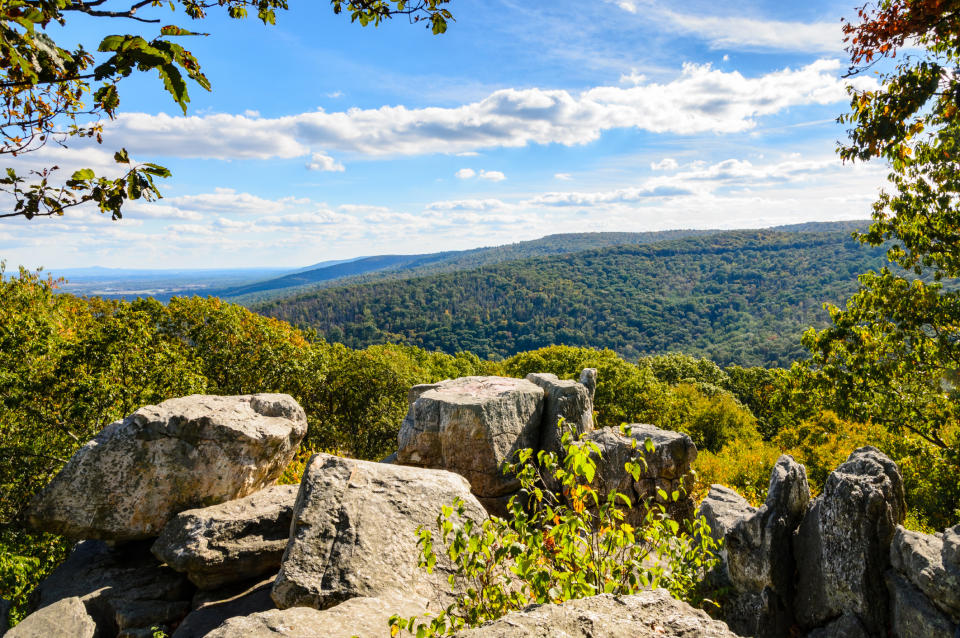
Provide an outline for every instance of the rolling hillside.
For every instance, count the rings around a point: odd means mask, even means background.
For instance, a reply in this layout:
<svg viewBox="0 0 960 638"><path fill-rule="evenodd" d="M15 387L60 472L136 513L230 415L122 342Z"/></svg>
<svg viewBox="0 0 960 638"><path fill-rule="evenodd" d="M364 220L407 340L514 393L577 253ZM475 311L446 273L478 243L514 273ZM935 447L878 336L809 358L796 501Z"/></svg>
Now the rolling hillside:
<svg viewBox="0 0 960 638"><path fill-rule="evenodd" d="M856 289L856 275L885 264L884 249L864 247L849 237L849 224L826 232L804 232L831 228L830 224L774 230L725 232L643 245L618 246L519 260L443 273L334 287L257 306L257 312L316 329L327 338L356 348L389 340L450 352L469 350L483 357L501 357L551 344L609 347L629 358L674 350L708 357L721 364L782 366L805 355L799 337L809 325L823 325L827 318L822 302L841 302Z"/></svg>

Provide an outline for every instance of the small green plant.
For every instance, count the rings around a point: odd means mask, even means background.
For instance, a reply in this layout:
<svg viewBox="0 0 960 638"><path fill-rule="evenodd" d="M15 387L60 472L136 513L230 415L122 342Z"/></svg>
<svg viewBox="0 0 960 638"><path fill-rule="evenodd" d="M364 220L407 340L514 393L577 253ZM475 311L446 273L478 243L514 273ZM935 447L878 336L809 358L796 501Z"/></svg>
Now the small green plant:
<svg viewBox="0 0 960 638"><path fill-rule="evenodd" d="M492 516L480 523L464 518L465 508L462 499L442 508L437 520L440 539L457 572L449 577L456 601L435 616L403 618L395 615L390 620L391 636L407 631L419 638L451 634L464 627L474 627L534 603L553 603L605 593L625 596L646 588L666 588L674 597L698 603L703 601L698 587L703 575L715 565L717 547L703 518L681 523L668 517L663 505L649 500L641 505L646 513L639 528L626 522L626 510L634 506L630 498L618 492L598 490L597 464L602 455L594 442L577 439L568 432L563 435L564 460L559 464L556 454L527 449L517 452L517 462L505 468L519 478L522 490L509 501L510 520ZM434 535L429 529L419 529L420 566L431 572L437 563ZM643 456L637 453L625 466L637 481L643 469ZM544 488L543 476L550 476L559 487L559 495ZM659 501L678 500L681 494L658 491Z"/></svg>

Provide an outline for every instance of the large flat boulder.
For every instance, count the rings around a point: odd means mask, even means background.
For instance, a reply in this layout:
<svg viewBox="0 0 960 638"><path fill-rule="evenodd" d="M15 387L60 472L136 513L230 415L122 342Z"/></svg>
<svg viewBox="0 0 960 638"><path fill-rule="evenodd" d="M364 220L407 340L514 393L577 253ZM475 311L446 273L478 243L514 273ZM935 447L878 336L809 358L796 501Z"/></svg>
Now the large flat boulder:
<svg viewBox="0 0 960 638"><path fill-rule="evenodd" d="M960 565L952 562L948 546L945 551L943 534L929 535L897 527L890 548L891 565L928 598L937 607L952 618L954 622L960 622Z"/></svg>
<svg viewBox="0 0 960 638"><path fill-rule="evenodd" d="M513 460L514 453L520 449L537 447L540 440L544 390L527 380L499 377L465 377L439 383L429 388L418 387L413 389L419 394L411 406L398 435L397 464L449 470L467 478L475 495L486 498L494 498L516 491L520 485L515 478L503 474L503 464Z"/></svg>
<svg viewBox="0 0 960 638"><path fill-rule="evenodd" d="M665 590L653 590L627 596L615 596L608 594L567 601L560 604L534 605L522 611L510 613L478 628L464 630L456 634L457 638L721 638L737 638L735 634L722 622L710 618L704 611L695 609L686 603L673 599Z"/></svg>
<svg viewBox="0 0 960 638"><path fill-rule="evenodd" d="M450 506L458 497L465 502L467 517L479 522L486 518L485 510L470 492L470 486L462 476L450 472L347 459L319 453L311 459L304 473L295 507L289 542L273 590L273 599L280 608L303 606L324 609L352 598L378 596L395 588L433 600L450 601L450 586L446 578L455 571L438 546L438 562L432 574L418 567L417 527L423 526L436 532L436 520L443 506Z"/></svg>
<svg viewBox="0 0 960 638"><path fill-rule="evenodd" d="M80 599L95 622L100 636L132 635L141 630L146 631L154 625L167 631L190 611L193 588L184 576L161 564L149 553L149 543L136 542L113 548L100 541L85 541L78 544L68 558L40 583L31 598L34 608L40 610L52 606L65 599L75 597Z"/></svg>
<svg viewBox="0 0 960 638"><path fill-rule="evenodd" d="M212 589L277 571L288 540L298 485L282 485L269 487L248 496L205 508L184 511L169 521L150 550L157 558L177 571L186 572L190 580L201 589Z"/></svg>
<svg viewBox="0 0 960 638"><path fill-rule="evenodd" d="M229 397L199 395L167 400L156 406L145 406L121 421L106 427L98 436L77 451L56 477L34 500L27 514L32 528L76 538L124 541L156 537L171 518L184 510L212 505L251 494L275 482L291 459L308 427L303 409L287 394L259 394Z"/></svg>
<svg viewBox="0 0 960 638"><path fill-rule="evenodd" d="M724 535L726 572L735 594L727 607L725 617L734 631L759 638L776 638L787 635L793 623L792 604L794 592L795 563L792 548L793 533L805 514L810 498L810 493L805 468L787 454L779 458L772 471L767 498L763 506L751 514L736 519Z"/></svg>
<svg viewBox="0 0 960 638"><path fill-rule="evenodd" d="M564 428L572 433L575 437L593 429L593 405L591 393L584 384L570 380L561 380L555 375L547 373L532 373L527 375L526 379L542 388L545 394L542 426L538 449L554 453L562 460L562 437L563 431L558 425L562 419Z"/></svg>
<svg viewBox="0 0 960 638"><path fill-rule="evenodd" d="M404 617L422 614L428 603L427 599L395 591L386 591L378 596L353 598L325 610L319 610L308 607L294 607L287 609L269 611L231 618L205 636L205 638L311 638L385 638L391 635L388 626L390 617L396 613Z"/></svg>
<svg viewBox="0 0 960 638"><path fill-rule="evenodd" d="M86 607L78 597L68 597L28 615L25 619L6 633L4 638L97 638L97 625L87 612Z"/></svg>
<svg viewBox="0 0 960 638"><path fill-rule="evenodd" d="M895 463L874 447L856 449L827 479L823 492L807 511L795 536L794 549L798 572L794 611L800 626L812 629L846 613L856 614L869 635L882 635L888 624L888 594L884 576L890 562L890 545L898 524L902 523L906 512L902 479Z"/></svg>
<svg viewBox="0 0 960 638"><path fill-rule="evenodd" d="M594 482L603 500L613 489L629 497L634 505L627 513L627 522L639 526L646 514L645 501L661 503L673 519L684 520L692 517L694 506L689 494L693 479L691 466L697 455L696 447L688 435L664 430L645 424L634 424L629 426L631 435L626 436L614 428L604 428L588 432L582 440L594 443L601 451ZM625 468L627 461L643 459L641 475L637 481ZM679 492L680 500L674 501L669 498L674 492ZM658 490L662 490L669 497L663 500ZM648 440L652 445L652 449L646 449Z"/></svg>
<svg viewBox="0 0 960 638"><path fill-rule="evenodd" d="M702 502L698 510L698 515L703 517L710 528L711 536L717 541L721 541L728 531L732 529L739 519L750 516L756 512L757 508L752 507L746 499L734 490L722 485L714 484L710 487L707 495ZM727 551L722 547L721 552Z"/></svg>

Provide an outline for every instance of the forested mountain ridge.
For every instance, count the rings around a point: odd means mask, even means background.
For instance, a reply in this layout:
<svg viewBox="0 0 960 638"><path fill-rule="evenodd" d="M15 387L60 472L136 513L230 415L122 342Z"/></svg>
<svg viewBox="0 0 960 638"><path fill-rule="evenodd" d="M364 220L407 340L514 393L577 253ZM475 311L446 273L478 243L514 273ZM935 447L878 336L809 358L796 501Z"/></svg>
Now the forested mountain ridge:
<svg viewBox="0 0 960 638"><path fill-rule="evenodd" d="M260 313L316 329L327 338L354 347L386 342L399 342L450 352L468 350L484 357L500 357L553 344L612 348L627 358L676 350L707 357L721 364L784 366L807 355L798 337L810 325L824 326L828 318L821 304L841 301L856 291L858 273L885 265L884 248L863 246L844 231L802 232L780 230L732 231L646 245L619 246L520 260L447 273L329 288L255 307Z"/></svg>

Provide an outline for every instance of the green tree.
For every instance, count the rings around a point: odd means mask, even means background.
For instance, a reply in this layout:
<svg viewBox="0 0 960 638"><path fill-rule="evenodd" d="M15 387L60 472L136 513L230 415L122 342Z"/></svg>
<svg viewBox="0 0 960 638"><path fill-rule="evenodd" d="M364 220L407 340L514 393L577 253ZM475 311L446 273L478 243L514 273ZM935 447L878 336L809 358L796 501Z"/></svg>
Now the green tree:
<svg viewBox="0 0 960 638"><path fill-rule="evenodd" d="M194 55L180 43L186 38L206 35L174 25L161 26L160 10L180 9L192 22L205 18L209 10L223 8L230 18L243 19L252 10L265 25L275 24L278 11L288 9L287 0L91 0L6 0L0 4L0 96L4 104L0 119L0 153L14 157L38 149L51 142L63 145L71 138L92 138L102 143L102 117L114 118L120 106L119 83L135 72L156 72L165 89L186 114L189 101L188 80L208 92L212 86ZM13 210L0 214L0 218L62 215L65 210L91 201L115 219L121 218L125 200L161 197L153 179L169 177L168 169L152 163L134 163L123 148L113 156L123 173L118 177L97 176L91 168L78 169L66 180L61 179L55 166L21 175L10 165L0 183L0 191L14 196ZM330 0L334 13L345 13L364 27L401 14L415 21L425 21L434 34L444 33L452 16L445 6L451 0ZM126 24L147 25L142 32L108 35L97 44L99 56L82 46L63 48L52 37L79 14L96 19L124 20Z"/></svg>
<svg viewBox="0 0 960 638"><path fill-rule="evenodd" d="M860 290L846 302L846 308L830 307L833 325L822 332L808 331L803 341L813 353L812 365L825 392L833 396L837 410L844 418L881 423L893 433L917 437L940 452L941 462L960 469L960 395L955 384L960 366L960 224L960 156L960 13L955 2L932 0L885 0L861 10L859 23L845 25L853 75L873 68L883 57L895 61L890 70L879 74L879 89L852 91L851 112L840 119L851 125L848 142L838 149L845 160L883 159L890 163L889 186L873 205L873 225L858 239L872 245L888 244L887 257L901 269L885 268L860 275ZM919 52L895 58L908 39L916 43Z"/></svg>

